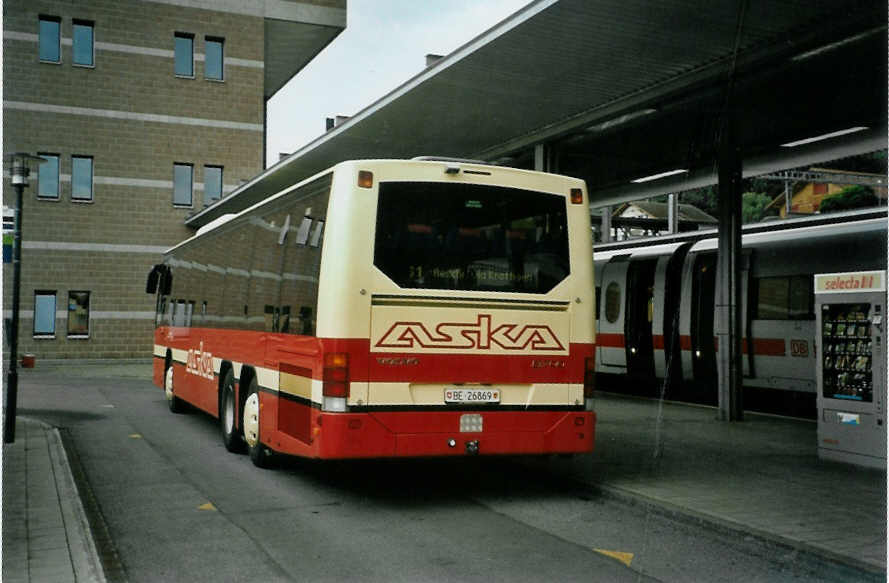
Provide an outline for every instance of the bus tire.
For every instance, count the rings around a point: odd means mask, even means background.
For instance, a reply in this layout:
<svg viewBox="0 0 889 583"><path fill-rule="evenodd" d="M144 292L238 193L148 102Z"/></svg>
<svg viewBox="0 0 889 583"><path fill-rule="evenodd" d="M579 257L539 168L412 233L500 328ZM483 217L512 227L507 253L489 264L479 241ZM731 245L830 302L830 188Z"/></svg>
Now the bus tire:
<svg viewBox="0 0 889 583"><path fill-rule="evenodd" d="M260 441L260 406L258 386L255 378L251 378L248 388L247 396L243 408L243 419L242 428L250 459L255 466L261 468L268 468L271 464L271 450Z"/></svg>
<svg viewBox="0 0 889 583"><path fill-rule="evenodd" d="M171 412L179 414L185 412L186 408L186 404L182 400L175 396L173 380L173 366L171 361L166 368L164 379L165 378L164 386L168 407Z"/></svg>
<svg viewBox="0 0 889 583"><path fill-rule="evenodd" d="M223 443L227 451L234 453L243 453L245 446L241 433L236 424L236 413L235 400L234 379L232 371L229 369L226 373L222 385L220 399L220 413L219 420Z"/></svg>

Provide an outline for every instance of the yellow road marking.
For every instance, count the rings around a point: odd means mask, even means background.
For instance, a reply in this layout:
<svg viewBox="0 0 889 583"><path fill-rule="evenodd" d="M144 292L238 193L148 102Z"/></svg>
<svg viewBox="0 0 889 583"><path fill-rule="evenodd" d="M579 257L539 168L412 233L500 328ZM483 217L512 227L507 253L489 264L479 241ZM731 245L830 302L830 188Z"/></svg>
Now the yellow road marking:
<svg viewBox="0 0 889 583"><path fill-rule="evenodd" d="M138 433L134 433L129 435L129 437L133 439L141 439L142 437L142 435Z"/></svg>
<svg viewBox="0 0 889 583"><path fill-rule="evenodd" d="M618 560L624 564L629 567L634 557L634 553L623 552L617 551L613 551L598 549L592 549L596 552Z"/></svg>
<svg viewBox="0 0 889 583"><path fill-rule="evenodd" d="M203 504L198 507L198 510L202 510L215 511L217 510L215 506L210 502L206 502L208 503Z"/></svg>

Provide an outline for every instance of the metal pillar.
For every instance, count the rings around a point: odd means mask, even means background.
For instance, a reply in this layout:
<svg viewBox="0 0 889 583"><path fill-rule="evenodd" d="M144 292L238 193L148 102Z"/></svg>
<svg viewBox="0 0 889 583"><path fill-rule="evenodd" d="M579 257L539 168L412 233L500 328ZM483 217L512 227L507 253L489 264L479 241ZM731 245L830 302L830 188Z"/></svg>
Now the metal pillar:
<svg viewBox="0 0 889 583"><path fill-rule="evenodd" d="M785 218L790 218L792 211L792 199L790 191L790 181L785 180L784 184L785 204Z"/></svg>
<svg viewBox="0 0 889 583"><path fill-rule="evenodd" d="M676 234L679 230L678 226L679 222L679 214L678 195L674 193L668 194L668 201L667 232L671 234Z"/></svg>
<svg viewBox="0 0 889 583"><path fill-rule="evenodd" d="M23 189L23 184L13 184L16 195L16 201L13 252L13 286L12 313L9 345L10 349L9 358L9 367L6 384L6 398L4 406L4 420L3 443L13 443L15 438L15 427L16 421L18 376L17 361L20 294L21 262L21 240Z"/></svg>
<svg viewBox="0 0 889 583"><path fill-rule="evenodd" d="M743 331L740 305L742 274L741 268L742 178L742 158L730 132L724 132L718 162L718 215L719 222L716 313L716 333L718 345L718 395L719 419L725 421L743 421L742 393L743 367L741 356L741 336Z"/></svg>
<svg viewBox="0 0 889 583"><path fill-rule="evenodd" d="M603 211L601 217L601 241L599 242L606 243L611 242L612 238L612 225L611 221L612 215L612 206L603 207Z"/></svg>
<svg viewBox="0 0 889 583"><path fill-rule="evenodd" d="M534 170L544 172L548 170L547 157L547 149L545 145L541 143L534 146Z"/></svg>
<svg viewBox="0 0 889 583"><path fill-rule="evenodd" d="M20 301L21 259L23 208L23 188L28 185L28 177L30 173L29 165L33 163L44 163L43 158L25 153L17 152L7 156L11 163L10 173L11 183L16 193L16 202L14 232L13 263L13 289L11 325L8 331L9 337L9 369L7 374L5 400L3 406L3 443L14 443L17 408L18 362L19 311Z"/></svg>

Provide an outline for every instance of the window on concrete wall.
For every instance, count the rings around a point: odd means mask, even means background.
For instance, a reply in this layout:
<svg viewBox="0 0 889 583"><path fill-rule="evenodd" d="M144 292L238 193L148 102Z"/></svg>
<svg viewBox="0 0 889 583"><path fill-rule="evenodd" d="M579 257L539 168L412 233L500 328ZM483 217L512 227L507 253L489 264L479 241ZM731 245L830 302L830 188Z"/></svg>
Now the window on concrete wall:
<svg viewBox="0 0 889 583"><path fill-rule="evenodd" d="M35 291L33 333L34 337L51 337L55 335L56 295L56 291Z"/></svg>
<svg viewBox="0 0 889 583"><path fill-rule="evenodd" d="M72 156L72 190L71 194L72 200L79 201L91 201L93 198L93 158L86 156Z"/></svg>
<svg viewBox="0 0 889 583"><path fill-rule="evenodd" d="M58 17L41 15L39 18L39 60L43 62L48 62L57 63L61 62L60 41L60 31L61 19Z"/></svg>
<svg viewBox="0 0 889 583"><path fill-rule="evenodd" d="M194 78L194 35L185 33L175 33L174 38L174 72L176 76L189 77Z"/></svg>
<svg viewBox="0 0 889 583"><path fill-rule="evenodd" d="M94 25L91 21L77 20L73 20L73 63L77 65L90 67L94 66Z"/></svg>
<svg viewBox="0 0 889 583"><path fill-rule="evenodd" d="M208 165L204 167L204 205L208 205L222 197L223 179L223 166L210 166Z"/></svg>
<svg viewBox="0 0 889 583"><path fill-rule="evenodd" d="M174 206L191 207L193 198L193 167L191 164L179 163L174 163L174 185L173 202Z"/></svg>
<svg viewBox="0 0 889 583"><path fill-rule="evenodd" d="M67 333L68 337L89 337L89 331L90 291L69 291L68 298L67 321Z"/></svg>
<svg viewBox="0 0 889 583"><path fill-rule="evenodd" d="M205 37L205 65L204 74L206 79L222 81L224 77L224 39L217 37Z"/></svg>
<svg viewBox="0 0 889 583"><path fill-rule="evenodd" d="M60 158L58 154L40 153L38 155L47 161L38 165L38 179L37 194L39 198L54 199L59 199L59 160Z"/></svg>

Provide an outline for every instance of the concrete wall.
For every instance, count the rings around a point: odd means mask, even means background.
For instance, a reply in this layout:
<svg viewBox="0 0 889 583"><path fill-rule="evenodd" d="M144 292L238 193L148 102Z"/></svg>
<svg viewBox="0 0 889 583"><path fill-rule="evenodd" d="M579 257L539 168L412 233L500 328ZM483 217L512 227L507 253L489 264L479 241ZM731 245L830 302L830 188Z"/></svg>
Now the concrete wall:
<svg viewBox="0 0 889 583"><path fill-rule="evenodd" d="M10 0L3 3L4 55L4 151L48 152L60 155L60 195L57 201L38 199L36 176L24 195L20 352L32 352L39 358L70 358L149 357L151 353L154 300L144 292L145 278L151 266L161 260L161 251L192 234L182 223L187 214L203 206L203 165L223 166L224 192L262 171L263 138L264 26L262 15L203 9L193 2L177 4L128 0ZM66 337L68 291L90 291L90 333L88 339ZM54 338L33 338L34 290L56 290L56 332ZM61 18L61 64L41 63L38 57L39 15ZM94 67L72 65L72 19L94 21ZM71 201L72 154L93 157L93 201ZM173 207L173 162L193 163L195 188L192 208ZM194 78L175 77L173 54L175 31L194 34ZM224 81L204 80L204 36L224 37ZM4 265L4 315L9 318L12 292L12 265ZM15 197L7 176L4 183L4 204L12 206Z"/></svg>

